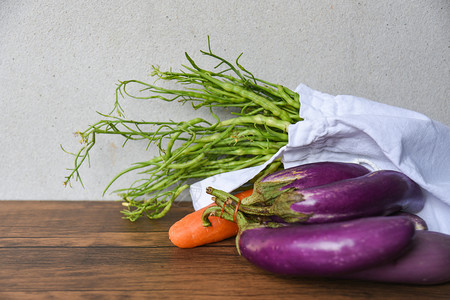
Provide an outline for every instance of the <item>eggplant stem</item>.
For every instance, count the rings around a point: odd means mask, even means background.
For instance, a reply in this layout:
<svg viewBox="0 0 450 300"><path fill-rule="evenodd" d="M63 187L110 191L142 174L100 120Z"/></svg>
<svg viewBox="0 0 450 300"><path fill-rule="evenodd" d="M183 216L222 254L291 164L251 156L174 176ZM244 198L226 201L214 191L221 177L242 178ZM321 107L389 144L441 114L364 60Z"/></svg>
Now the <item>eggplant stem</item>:
<svg viewBox="0 0 450 300"><path fill-rule="evenodd" d="M250 206L242 204L242 203L241 199L240 199L235 196L224 191L217 189L212 188L214 187L208 187L206 191L207 193L224 202L229 201L231 201L235 207L240 203L238 209L240 211L247 214L262 216L271 216L272 214L270 211L270 206Z"/></svg>

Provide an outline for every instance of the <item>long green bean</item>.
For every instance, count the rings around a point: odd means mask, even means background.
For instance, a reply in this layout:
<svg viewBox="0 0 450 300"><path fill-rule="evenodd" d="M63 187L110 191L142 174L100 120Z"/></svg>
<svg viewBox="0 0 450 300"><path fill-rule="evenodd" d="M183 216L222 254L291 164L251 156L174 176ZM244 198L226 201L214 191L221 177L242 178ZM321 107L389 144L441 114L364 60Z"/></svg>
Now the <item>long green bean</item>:
<svg viewBox="0 0 450 300"><path fill-rule="evenodd" d="M82 146L75 154L62 149L74 156L74 165L65 181L65 185L70 185L72 179L81 182L80 167L86 163L90 164L89 155L97 141L96 136L113 134L124 137L123 146L129 141L140 140L148 141L147 148L154 144L159 150L159 156L138 162L123 170L113 177L103 192L108 191L118 178L135 171L139 177L128 187L114 190L122 197L124 208L124 218L134 221L144 215L150 218L160 218L166 214L177 197L190 186L188 182L222 173L262 164L288 142L288 126L302 120L299 114L300 103L298 94L281 85L272 83L256 78L238 62L241 56L240 54L234 64L213 53L208 38L208 51L200 51L203 55L218 62L215 70L207 70L201 67L186 53L189 66L183 66L182 72L162 71L154 65L151 75L158 80L175 82L180 85L180 89L163 87L138 80L121 81L117 86L113 112L100 115L103 119L90 126L85 130L77 133L81 138ZM128 120L120 104L123 98L151 100L157 99L169 102L191 102L194 109L205 107L210 109L211 116L217 121L212 122L199 118L181 122L172 121L162 122ZM222 120L214 113L215 109L226 109L229 113L229 118ZM278 168L280 164L278 160L271 168Z"/></svg>

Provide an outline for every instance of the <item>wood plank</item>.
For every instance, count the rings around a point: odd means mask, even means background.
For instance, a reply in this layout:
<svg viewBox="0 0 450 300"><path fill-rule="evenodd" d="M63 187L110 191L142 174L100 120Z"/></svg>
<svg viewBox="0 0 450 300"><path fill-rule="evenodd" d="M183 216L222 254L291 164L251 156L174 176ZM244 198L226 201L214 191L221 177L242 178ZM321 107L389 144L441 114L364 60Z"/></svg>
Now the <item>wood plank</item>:
<svg viewBox="0 0 450 300"><path fill-rule="evenodd" d="M274 275L257 268L238 255L232 239L193 249L180 249L172 245L168 239L167 232L171 224L192 210L190 203L178 203L165 218L158 220L141 219L134 223L121 219L120 203L103 201L92 202L50 201L0 201L0 299L87 299L158 298L209 299L213 298L242 299L287 299L291 298L314 299L406 299L447 299L450 292L450 284L431 286L419 286L318 278L293 278Z"/></svg>
<svg viewBox="0 0 450 300"><path fill-rule="evenodd" d="M24 230L30 234L46 234L84 232L139 232L152 230L153 231L165 231L174 222L193 210L191 203L187 202L174 203L173 207L166 217L156 220L150 220L144 217L134 222L122 219L123 215L120 212L123 208L119 202L103 201L0 201L0 213L2 217L0 221L0 229L4 228L9 230L1 230L2 236L9 234L14 234Z"/></svg>
<svg viewBox="0 0 450 300"><path fill-rule="evenodd" d="M380 284L367 282L358 283L340 280L284 278L263 272L247 263L228 248L209 248L203 247L195 249L183 249L169 248L155 249L131 248L104 249L96 248L36 249L22 249L19 257L9 249L0 251L2 270L0 274L0 281L2 285L2 292L27 291L43 292L48 291L118 291L151 291L156 295L182 296L187 292L193 296L199 297L228 295L233 297L242 296L262 297L270 295L284 299L295 296L334 297L328 299L337 299L347 297L364 298L368 295L393 299L400 295L404 298L408 296L419 300L421 295L444 299L450 290L442 286L431 288ZM14 264L7 264L14 258L18 259Z"/></svg>

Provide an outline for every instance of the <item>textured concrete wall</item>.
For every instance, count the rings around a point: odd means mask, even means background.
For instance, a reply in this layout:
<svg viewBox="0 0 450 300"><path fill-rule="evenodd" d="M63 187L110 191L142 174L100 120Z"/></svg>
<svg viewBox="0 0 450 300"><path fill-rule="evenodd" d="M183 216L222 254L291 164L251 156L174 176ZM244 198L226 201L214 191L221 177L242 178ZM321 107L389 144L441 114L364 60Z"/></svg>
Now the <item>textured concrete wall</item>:
<svg viewBox="0 0 450 300"><path fill-rule="evenodd" d="M91 157L92 168L83 168L82 173L86 189L74 182L73 188L64 188L63 181L74 160L60 149L61 144L69 150L76 151L79 146L73 132L84 129L99 119L96 110L107 114L113 106L115 87L119 80L134 79L146 80L152 64L177 69L186 62L184 55L185 50L202 63L199 50L207 48L207 34L211 37L212 47L218 54L233 59L243 51L241 63L259 77L294 88L302 82L317 90L333 94L350 94L417 111L449 125L450 63L450 1L289 1L285 0L263 1L82 1L16 1L2 0L0 4L0 100L1 106L0 199L117 199L114 194L101 197L102 191L113 175L133 162L145 160L157 153L153 148L146 150L144 143L131 143L122 149L122 140L114 137L101 137ZM198 115L207 116L208 112L195 112L187 106L157 102L128 101L123 104L129 118L151 120L186 120ZM126 186L134 179L126 177L116 187Z"/></svg>

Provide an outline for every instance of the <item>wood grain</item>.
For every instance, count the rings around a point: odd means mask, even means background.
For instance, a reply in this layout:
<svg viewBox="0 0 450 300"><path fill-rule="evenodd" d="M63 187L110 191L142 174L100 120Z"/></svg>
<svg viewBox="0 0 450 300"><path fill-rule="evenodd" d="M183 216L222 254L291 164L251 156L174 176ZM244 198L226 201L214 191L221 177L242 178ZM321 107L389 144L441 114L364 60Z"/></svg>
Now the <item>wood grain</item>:
<svg viewBox="0 0 450 300"><path fill-rule="evenodd" d="M167 216L159 220L141 219L134 223L122 219L120 203L105 201L86 202L72 201L0 201L0 299L131 299L152 298L207 299L216 298L239 299L385 299L447 299L450 294L450 284L431 286L418 286L313 278L293 278L277 276L258 269L237 254L233 239L193 249L179 249L170 243L167 232L171 224L193 210L189 203L177 203Z"/></svg>

